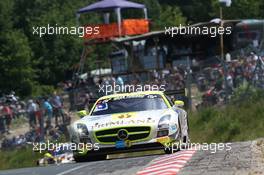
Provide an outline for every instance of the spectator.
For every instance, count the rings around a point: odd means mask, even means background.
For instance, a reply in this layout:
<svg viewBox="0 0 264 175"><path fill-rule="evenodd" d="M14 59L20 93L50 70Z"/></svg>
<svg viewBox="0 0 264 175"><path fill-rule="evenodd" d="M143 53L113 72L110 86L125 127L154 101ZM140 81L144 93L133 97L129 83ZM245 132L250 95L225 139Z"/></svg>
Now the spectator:
<svg viewBox="0 0 264 175"><path fill-rule="evenodd" d="M5 131L5 125L4 120L5 122L4 116L5 118L3 109L4 107L2 103L0 105L0 134L3 134Z"/></svg>
<svg viewBox="0 0 264 175"><path fill-rule="evenodd" d="M51 122L53 114L53 110L52 106L49 102L47 97L44 98L43 107L45 115L47 118L47 125L51 125Z"/></svg>
<svg viewBox="0 0 264 175"><path fill-rule="evenodd" d="M35 114L37 110L37 106L36 103L33 102L33 100L29 100L28 102L29 104L27 110L29 118L29 125L30 127L34 127L36 124L36 118Z"/></svg>
<svg viewBox="0 0 264 175"><path fill-rule="evenodd" d="M90 100L90 96L89 93L86 93L84 99L83 105L84 107L83 108L88 111L89 111Z"/></svg>
<svg viewBox="0 0 264 175"><path fill-rule="evenodd" d="M3 110L4 112L5 117L6 131L9 135L10 132L10 128L12 117L12 112L11 108L8 104L4 104Z"/></svg>
<svg viewBox="0 0 264 175"><path fill-rule="evenodd" d="M228 85L227 89L228 87L228 92L232 92L234 87L233 86L233 79L231 75L229 73L226 78L227 80L227 87Z"/></svg>
<svg viewBox="0 0 264 175"><path fill-rule="evenodd" d="M53 114L55 117L55 125L57 126L59 124L58 121L61 116L62 122L62 123L66 122L64 120L63 108L63 104L61 99L59 95L58 96L56 91L55 91L53 96L52 99L51 103L53 108L53 113L55 114Z"/></svg>
<svg viewBox="0 0 264 175"><path fill-rule="evenodd" d="M227 62L231 62L231 57L230 53L226 53L225 57L226 61Z"/></svg>
<svg viewBox="0 0 264 175"><path fill-rule="evenodd" d="M124 84L124 82L121 76L117 76L117 83L118 85L123 86Z"/></svg>
<svg viewBox="0 0 264 175"><path fill-rule="evenodd" d="M44 125L43 112L41 108L41 101L39 100L36 101L37 106L37 110L35 114L39 125L40 141L44 141Z"/></svg>

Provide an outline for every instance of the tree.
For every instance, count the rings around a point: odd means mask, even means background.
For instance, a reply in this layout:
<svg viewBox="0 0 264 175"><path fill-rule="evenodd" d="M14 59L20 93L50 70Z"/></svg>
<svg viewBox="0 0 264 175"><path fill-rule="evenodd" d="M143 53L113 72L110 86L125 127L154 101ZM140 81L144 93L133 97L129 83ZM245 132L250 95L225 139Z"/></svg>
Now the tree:
<svg viewBox="0 0 264 175"><path fill-rule="evenodd" d="M189 23L194 23L203 21L207 21L211 19L211 14L213 9L212 6L212 2L216 0L213 0L172 0L159 0L160 5L178 6L183 15Z"/></svg>
<svg viewBox="0 0 264 175"><path fill-rule="evenodd" d="M264 1L252 0L233 0L231 6L229 7L225 7L223 10L223 14L225 19L263 19L264 17ZM214 6L215 11L219 11L218 9L219 5L217 2Z"/></svg>
<svg viewBox="0 0 264 175"><path fill-rule="evenodd" d="M66 1L58 0L51 1L47 0L41 0L43 1L35 0L30 1L24 0L16 0L15 9L16 13L15 20L15 26L22 29L29 39L30 45L33 51L34 69L36 74L35 79L39 84L44 85L55 85L59 82L70 78L69 74L65 73L70 71L72 66L78 62L81 54L82 44L82 38L76 35L66 35L68 34L61 35L57 34L49 35L45 35L41 37L37 35L33 35L33 27L47 27L48 24L53 27L59 26L68 27L76 27L75 14L76 10L81 7L84 6L84 2L80 0L76 1L64 0Z"/></svg>
<svg viewBox="0 0 264 175"><path fill-rule="evenodd" d="M0 9L1 13L0 24L1 28L0 33L0 51L1 49L0 56L0 88L4 93L8 93L12 90L15 90L19 95L26 96L31 94L32 89L33 71L31 67L31 63L32 51L30 47L27 39L25 35L19 30L14 29L12 21L13 5L14 5L13 1L4 0L0 2Z"/></svg>
<svg viewBox="0 0 264 175"><path fill-rule="evenodd" d="M179 6L183 14L183 16L187 18L188 23L193 23L204 22L209 21L214 18L219 18L219 0L164 0L159 0L160 4L163 5L168 5L172 6L175 5ZM224 8L224 18L227 19L252 19L256 18L259 19L263 19L264 17L263 9L264 7L264 1L254 0L232 0L232 2L231 7L228 7Z"/></svg>
<svg viewBox="0 0 264 175"><path fill-rule="evenodd" d="M179 7L175 6L171 6L165 5L167 6L163 6L161 12L160 17L157 22L157 26L162 29L164 29L164 27L170 27L177 26L181 24L184 25L186 22L186 18L184 17L183 16L181 11Z"/></svg>
<svg viewBox="0 0 264 175"><path fill-rule="evenodd" d="M15 90L19 95L26 96L31 94L32 90L32 81L34 77L34 73L31 67L31 58L32 52L29 46L27 39L24 34L16 30L11 31L7 33L1 37L1 44L0 67L0 75L1 73L0 80L1 84L0 85L0 89L7 93L11 91L11 90Z"/></svg>

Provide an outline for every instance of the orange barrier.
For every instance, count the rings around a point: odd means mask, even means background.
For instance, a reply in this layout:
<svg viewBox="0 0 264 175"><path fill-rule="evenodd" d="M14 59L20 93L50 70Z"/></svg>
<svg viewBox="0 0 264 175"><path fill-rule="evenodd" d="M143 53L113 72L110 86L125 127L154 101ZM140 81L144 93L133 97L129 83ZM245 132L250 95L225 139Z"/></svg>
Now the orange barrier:
<svg viewBox="0 0 264 175"><path fill-rule="evenodd" d="M122 21L121 28L122 31L121 36L128 35L134 35L143 34L149 32L149 21L144 19L127 19ZM95 29L95 27L98 27L99 32L92 32L92 34L87 34L87 32L84 36L85 39L105 39L113 37L118 37L119 35L118 28L118 24L116 23L110 23L112 24L108 24L90 25L85 27L87 27Z"/></svg>
<svg viewBox="0 0 264 175"><path fill-rule="evenodd" d="M143 34L149 32L149 21L144 19L125 19L127 20L123 20L122 25L122 30L124 33L124 35L134 35Z"/></svg>

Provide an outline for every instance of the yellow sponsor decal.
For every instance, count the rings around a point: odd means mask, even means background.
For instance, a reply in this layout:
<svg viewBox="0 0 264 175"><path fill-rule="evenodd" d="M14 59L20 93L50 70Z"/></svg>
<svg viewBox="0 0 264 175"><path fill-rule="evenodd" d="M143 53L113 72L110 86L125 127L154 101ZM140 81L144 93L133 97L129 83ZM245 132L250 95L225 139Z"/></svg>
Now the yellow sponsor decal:
<svg viewBox="0 0 264 175"><path fill-rule="evenodd" d="M167 143L171 141L171 139L167 136L163 137L162 137L155 139L158 141L156 142L163 143Z"/></svg>
<svg viewBox="0 0 264 175"><path fill-rule="evenodd" d="M130 140L126 140L125 143L126 147L131 147L132 146L132 142Z"/></svg>
<svg viewBox="0 0 264 175"><path fill-rule="evenodd" d="M114 114L112 115L112 119L115 120L127 119L131 119L137 117L136 113L135 112L132 112L128 113Z"/></svg>

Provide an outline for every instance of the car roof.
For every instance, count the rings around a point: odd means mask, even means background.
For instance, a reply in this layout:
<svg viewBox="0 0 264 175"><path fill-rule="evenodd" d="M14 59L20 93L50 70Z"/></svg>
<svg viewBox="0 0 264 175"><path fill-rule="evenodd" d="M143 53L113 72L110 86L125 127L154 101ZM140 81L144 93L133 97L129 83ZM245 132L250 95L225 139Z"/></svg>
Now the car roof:
<svg viewBox="0 0 264 175"><path fill-rule="evenodd" d="M142 95L155 94L160 95L164 95L164 92L162 91L141 91L137 92L125 93L113 94L104 96L98 99L98 100L102 100L116 97L125 96L129 96Z"/></svg>

